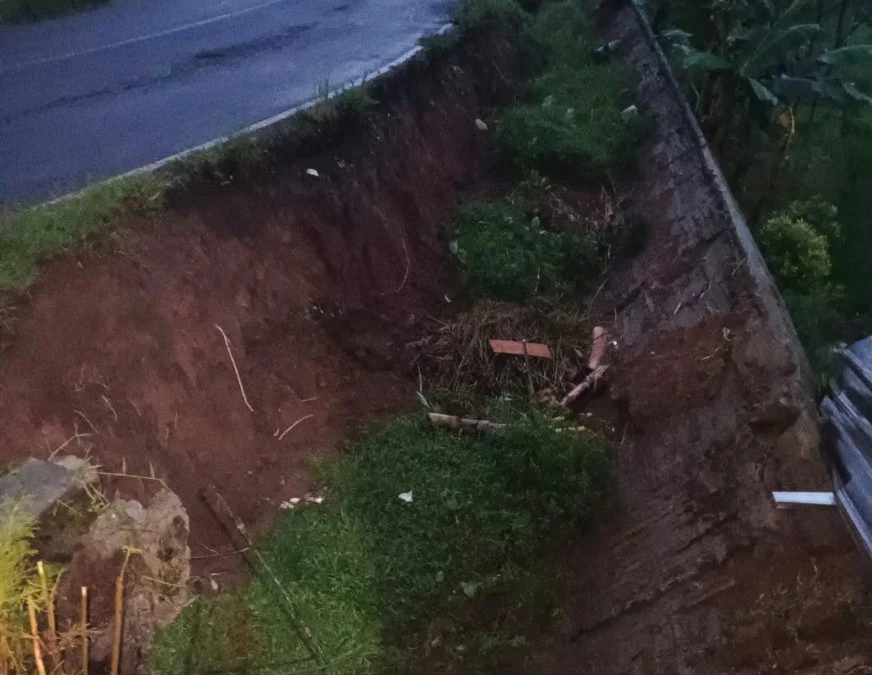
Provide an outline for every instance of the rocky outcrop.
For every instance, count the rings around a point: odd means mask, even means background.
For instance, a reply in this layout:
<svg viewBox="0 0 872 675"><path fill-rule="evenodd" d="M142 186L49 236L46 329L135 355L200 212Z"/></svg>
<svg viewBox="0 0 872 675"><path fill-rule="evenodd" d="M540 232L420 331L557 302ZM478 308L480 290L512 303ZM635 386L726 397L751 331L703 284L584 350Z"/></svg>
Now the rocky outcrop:
<svg viewBox="0 0 872 675"><path fill-rule="evenodd" d="M148 672L146 657L152 646L156 630L166 626L175 618L188 598L190 551L188 546L189 518L181 502L173 492L162 488L145 507L140 502L119 500L99 515L81 541L64 580L60 593L59 612L62 616L75 616L81 586L88 586L90 599L90 619L92 631L91 660L96 664L109 664L114 641L115 583L124 567L124 591L121 672L127 674Z"/></svg>

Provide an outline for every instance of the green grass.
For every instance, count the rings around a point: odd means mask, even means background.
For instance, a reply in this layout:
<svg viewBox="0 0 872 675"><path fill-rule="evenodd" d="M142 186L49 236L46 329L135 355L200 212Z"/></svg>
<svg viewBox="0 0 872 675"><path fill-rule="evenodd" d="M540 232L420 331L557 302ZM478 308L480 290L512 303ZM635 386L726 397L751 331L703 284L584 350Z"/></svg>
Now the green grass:
<svg viewBox="0 0 872 675"><path fill-rule="evenodd" d="M465 0L458 5L454 12L454 22L463 30L469 30L476 29L488 24L507 21L519 24L524 22L529 18L519 3L515 0Z"/></svg>
<svg viewBox="0 0 872 675"><path fill-rule="evenodd" d="M5 21L18 22L39 20L88 8L105 3L109 0L0 0L0 22Z"/></svg>
<svg viewBox="0 0 872 675"><path fill-rule="evenodd" d="M582 11L575 3L564 2L547 6L537 17L530 31L546 61L546 68L534 82L527 100L504 113L499 119L497 139L523 172L537 170L552 177L605 176L609 170L627 165L645 127L638 119L625 121L620 114L630 101L627 95L627 77L613 65L595 62L591 30Z"/></svg>
<svg viewBox="0 0 872 675"><path fill-rule="evenodd" d="M79 250L91 237L111 231L129 211L148 212L161 208L164 186L152 175L143 175L98 185L87 189L79 196L48 204L13 212L0 218L0 292L23 290L35 280L40 263L53 256Z"/></svg>
<svg viewBox="0 0 872 675"><path fill-rule="evenodd" d="M263 542L262 549L320 645L331 672L345 674L366 673L386 661L394 644L405 657L422 645L412 636L423 635L430 619L437 615L460 620L465 608L492 597L517 599L538 574L534 571L543 543L562 528L576 528L590 522L608 487L610 463L605 442L592 434L557 433L554 422L536 412L522 415L504 410L502 416L512 415L515 421L503 435L463 435L434 429L417 417L404 418L368 433L328 474L329 495L323 506L300 509L283 518ZM207 631L194 632L197 619L213 601L198 599L159 639L152 659L155 674L182 673L187 665L199 672L237 666L253 671L271 664L298 664L282 672L303 672L307 652L283 612L276 592L259 578L242 595L218 603L243 603L233 612L245 618L248 634L259 636L250 649L240 651L238 662L224 656L224 645L236 631L234 621L211 620ZM398 499L399 493L413 492L411 504ZM482 640L484 646L500 643L497 635Z"/></svg>
<svg viewBox="0 0 872 675"><path fill-rule="evenodd" d="M543 225L541 217L537 215L520 199L510 198L501 202L481 202L466 206L456 215L451 251L460 272L461 280L472 296L523 303L537 295L561 297L580 290L601 273L603 266L598 258L596 240L580 224L564 222L550 228Z"/></svg>

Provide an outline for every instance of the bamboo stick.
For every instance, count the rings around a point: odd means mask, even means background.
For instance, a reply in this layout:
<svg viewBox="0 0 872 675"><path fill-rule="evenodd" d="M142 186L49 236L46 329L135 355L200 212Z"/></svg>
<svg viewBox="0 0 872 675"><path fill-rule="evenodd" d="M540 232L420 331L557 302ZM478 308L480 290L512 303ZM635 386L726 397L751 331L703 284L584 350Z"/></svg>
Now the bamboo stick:
<svg viewBox="0 0 872 675"><path fill-rule="evenodd" d="M30 623L31 636L33 641L33 651L38 673L38 675L46 675L45 665L43 660L37 621L36 614L36 606L32 598L28 598L28 611Z"/></svg>

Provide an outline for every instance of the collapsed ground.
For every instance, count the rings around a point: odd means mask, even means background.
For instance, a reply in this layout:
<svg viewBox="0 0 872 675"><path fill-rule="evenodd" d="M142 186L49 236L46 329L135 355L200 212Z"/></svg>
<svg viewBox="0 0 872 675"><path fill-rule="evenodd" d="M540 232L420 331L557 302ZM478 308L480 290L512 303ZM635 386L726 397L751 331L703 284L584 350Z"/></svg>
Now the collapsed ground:
<svg viewBox="0 0 872 675"><path fill-rule="evenodd" d="M306 494L310 455L333 452L366 421L414 407L419 383L407 347L454 314L457 302L444 227L460 204L473 197L506 195L512 180L477 122L514 99L528 67L509 40L493 38L439 66L420 62L386 85L388 123L378 129L375 146L353 139L287 167L245 176L228 173L172 198L169 210L129 223L109 244L49 265L17 314L16 334L2 360L0 444L6 460L65 447L93 454L107 469L145 477L118 480L122 490L136 492L154 471L180 493L191 514L194 556L204 556L194 573L222 584L239 561L211 554L230 550L226 538L198 497L201 487L213 482L248 524L275 519L281 502ZM625 37L620 56L643 75L639 104L659 125L643 151L638 179L619 188L626 208L644 215L652 230L642 255L612 270L590 315L612 328L620 354L611 396L591 401L591 410L615 422L619 472L618 511L553 563L569 601L550 633L514 652L514 667L561 672L712 672L773 670L846 673L865 663L864 634L868 624L862 568L835 514L815 514L804 521L771 510L767 489L823 485L815 450L816 437L796 351L776 329L732 232L668 95L657 91L656 62L628 7L603 18L605 35ZM590 213L598 202L589 184L571 187L567 200ZM247 410L218 325L230 338L252 410ZM428 666L464 667L436 651ZM280 442L275 436L302 419Z"/></svg>

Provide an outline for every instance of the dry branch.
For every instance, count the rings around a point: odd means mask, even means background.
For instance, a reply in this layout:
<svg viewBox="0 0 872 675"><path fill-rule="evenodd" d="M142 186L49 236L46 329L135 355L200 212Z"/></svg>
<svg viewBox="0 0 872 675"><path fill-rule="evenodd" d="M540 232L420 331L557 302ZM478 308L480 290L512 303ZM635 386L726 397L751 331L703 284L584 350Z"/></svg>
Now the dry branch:
<svg viewBox="0 0 872 675"><path fill-rule="evenodd" d="M429 413L429 418L432 423L437 426L441 426L456 430L465 429L492 431L502 431L507 425L484 420L478 420L451 415L435 413Z"/></svg>
<svg viewBox="0 0 872 675"><path fill-rule="evenodd" d="M315 414L309 414L301 418L296 421L287 428L279 435L277 440L281 441L286 435L300 424L306 420L313 417Z"/></svg>
<svg viewBox="0 0 872 675"><path fill-rule="evenodd" d="M201 493L206 504L231 537L234 530L246 545L244 556L249 565L257 572L258 566L284 601L287 614L301 638L304 645L314 659L319 663L323 663L323 654L314 636L309 628L303 621L295 604L273 570L259 551L254 545L243 522L231 509L214 485L210 485ZM229 523L233 523L233 528L229 527Z"/></svg>
<svg viewBox="0 0 872 675"><path fill-rule="evenodd" d="M560 402L560 406L567 406L573 402L586 392L590 390L595 390L603 376L607 373L609 366L605 365L597 368L585 377L584 380L569 392Z"/></svg>
<svg viewBox="0 0 872 675"><path fill-rule="evenodd" d="M215 326L221 334L224 340L228 354L230 358L244 402L250 411L253 412L254 410L247 398L238 368L232 352L231 344L229 339L222 327L215 323Z"/></svg>
<svg viewBox="0 0 872 675"><path fill-rule="evenodd" d="M81 586L81 626L82 650L82 659L83 675L88 675L89 667L89 648L88 623L87 619L88 611L88 592L86 586Z"/></svg>

